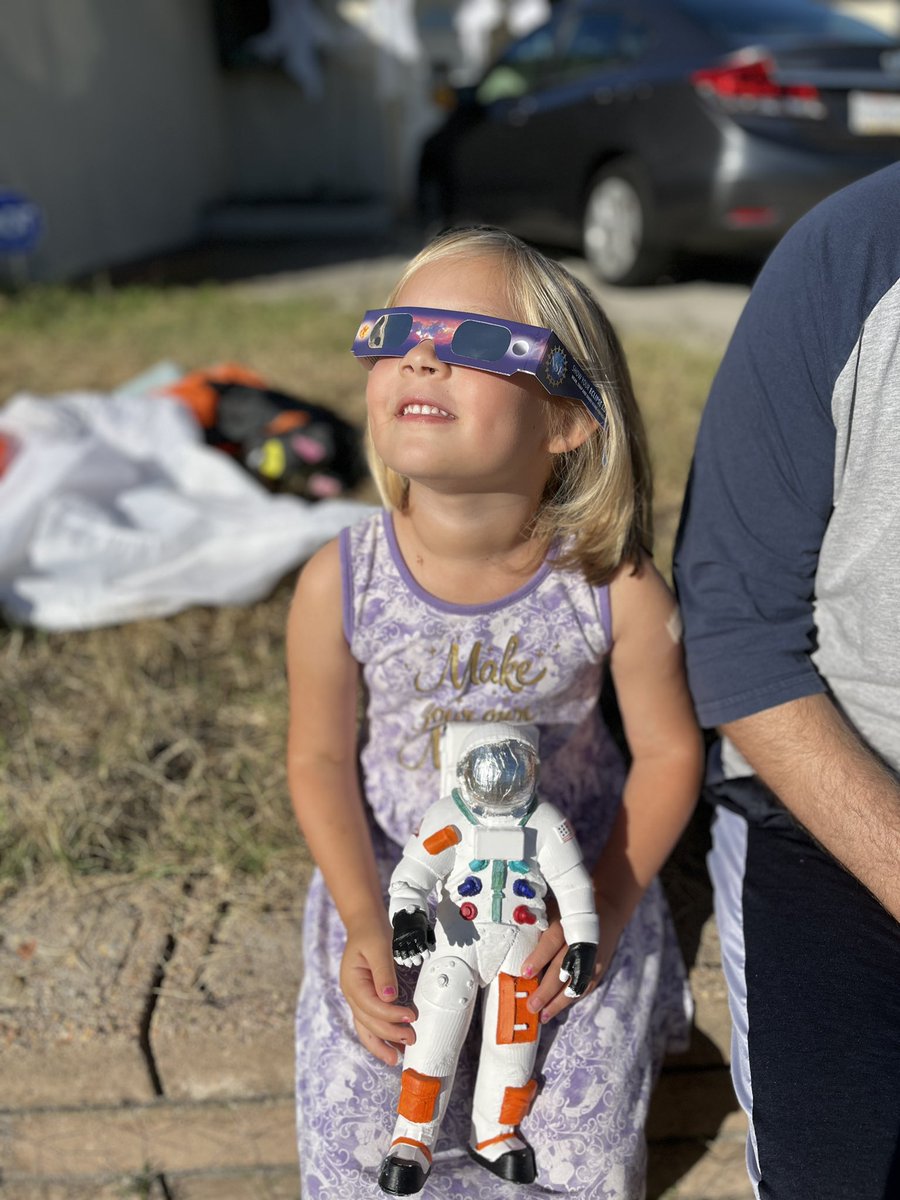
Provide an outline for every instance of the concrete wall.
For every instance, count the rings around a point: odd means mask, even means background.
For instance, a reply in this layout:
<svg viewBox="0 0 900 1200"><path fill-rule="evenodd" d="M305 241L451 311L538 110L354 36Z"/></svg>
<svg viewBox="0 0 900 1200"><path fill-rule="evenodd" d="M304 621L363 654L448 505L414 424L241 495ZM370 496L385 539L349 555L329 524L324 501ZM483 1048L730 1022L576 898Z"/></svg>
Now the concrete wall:
<svg viewBox="0 0 900 1200"><path fill-rule="evenodd" d="M30 266L34 278L61 278L174 245L193 237L201 207L227 190L228 150L223 117L224 101L207 0L0 0L0 186L23 191L41 206L46 220L45 234Z"/></svg>
<svg viewBox="0 0 900 1200"><path fill-rule="evenodd" d="M321 58L322 95L308 95L298 82L277 68L251 67L227 71L224 76L227 134L231 160L231 193L243 199L279 198L340 199L377 198L400 202L402 166L393 164L398 147L406 142L405 128L415 124L415 112L421 112L425 97L424 72L386 68L400 83L400 114L395 113L393 99L384 95L379 76L379 51L360 30L335 22L336 42Z"/></svg>
<svg viewBox="0 0 900 1200"><path fill-rule="evenodd" d="M372 113L364 92L365 79L355 72L338 70L332 65L323 70L324 94L318 101L307 98L298 84L279 71L263 68L247 68L230 73L224 87L227 116L227 134L231 156L230 188L233 195L246 200L297 197L344 200L384 189L382 126L377 113Z"/></svg>
<svg viewBox="0 0 900 1200"><path fill-rule="evenodd" d="M225 200L379 200L397 214L409 206L418 143L435 114L427 101L427 64L392 61L389 49L374 45L367 27L367 0L342 8L354 14L353 21L331 9L332 44L321 54L322 94L316 97L273 64L223 69L218 61L211 0L0 0L0 187L22 192L39 205L45 215L45 233L27 268L32 279L62 279L187 243L203 228L203 211Z"/></svg>

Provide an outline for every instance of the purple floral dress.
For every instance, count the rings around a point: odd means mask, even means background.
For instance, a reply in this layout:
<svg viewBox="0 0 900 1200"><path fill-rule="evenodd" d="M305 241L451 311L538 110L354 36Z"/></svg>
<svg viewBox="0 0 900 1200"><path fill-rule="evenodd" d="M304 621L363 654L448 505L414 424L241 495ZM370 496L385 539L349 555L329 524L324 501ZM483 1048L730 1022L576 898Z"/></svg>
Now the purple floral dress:
<svg viewBox="0 0 900 1200"><path fill-rule="evenodd" d="M588 865L594 864L610 831L620 799L625 766L600 716L597 700L610 637L609 591L545 564L529 582L505 599L487 605L458 605L439 600L419 588L400 555L389 513L377 513L341 534L344 628L353 657L362 665L368 703L361 766L376 855L385 887L406 840L438 795L437 738L446 721L517 721L536 724L541 732L541 792L571 819ZM628 925L601 986L543 1028L537 1062L538 1096L521 1129L535 1151L539 1179L527 1190L590 1200L637 1200L644 1195L646 1149L643 1131L651 1090L665 1053L685 1045L691 1006L681 959L661 888L654 882ZM304 919L305 967L297 1014L297 1106L300 1167L304 1200L380 1199L376 1174L391 1140L402 1067L388 1068L359 1046L338 978L345 938L342 924L318 870L309 889ZM470 1160L465 1151L480 1029L477 1015L461 1059L429 1179L420 1195L426 1200L509 1200L516 1190ZM416 973L398 968L404 1002L412 995Z"/></svg>

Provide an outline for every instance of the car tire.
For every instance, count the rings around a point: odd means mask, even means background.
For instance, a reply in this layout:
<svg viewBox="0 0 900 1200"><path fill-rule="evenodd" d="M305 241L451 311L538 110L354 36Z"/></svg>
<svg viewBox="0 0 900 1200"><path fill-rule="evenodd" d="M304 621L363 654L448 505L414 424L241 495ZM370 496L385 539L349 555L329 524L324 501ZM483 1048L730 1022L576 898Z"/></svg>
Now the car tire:
<svg viewBox="0 0 900 1200"><path fill-rule="evenodd" d="M669 258L667 248L650 240L651 210L647 188L636 165L624 159L610 164L598 173L592 181L585 200L583 223L583 254L602 282L622 286L631 286L655 282Z"/></svg>

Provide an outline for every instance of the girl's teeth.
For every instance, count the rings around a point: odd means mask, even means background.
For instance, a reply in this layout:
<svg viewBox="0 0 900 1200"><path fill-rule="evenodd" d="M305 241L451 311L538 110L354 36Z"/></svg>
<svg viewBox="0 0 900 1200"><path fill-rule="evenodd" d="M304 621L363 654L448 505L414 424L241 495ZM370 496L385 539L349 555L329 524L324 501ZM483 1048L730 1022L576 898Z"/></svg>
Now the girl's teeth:
<svg viewBox="0 0 900 1200"><path fill-rule="evenodd" d="M434 415L444 417L450 417L447 412L433 405L421 404L409 404L404 407L404 413L414 415Z"/></svg>

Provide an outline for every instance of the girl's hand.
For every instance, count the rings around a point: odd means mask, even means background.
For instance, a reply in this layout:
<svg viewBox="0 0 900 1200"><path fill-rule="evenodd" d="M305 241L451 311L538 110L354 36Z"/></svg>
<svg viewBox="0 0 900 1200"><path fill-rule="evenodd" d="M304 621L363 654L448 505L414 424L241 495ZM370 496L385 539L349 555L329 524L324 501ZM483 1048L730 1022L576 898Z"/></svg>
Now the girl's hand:
<svg viewBox="0 0 900 1200"><path fill-rule="evenodd" d="M543 1025L570 1005L592 992L601 980L614 954L621 933L622 925L613 909L597 901L600 921L600 942L591 980L580 997L571 997L564 994L569 981L560 979L560 972L568 948L559 919L553 920L530 956L524 962L522 972L526 977L543 974L540 984L527 1002L528 1010L539 1013Z"/></svg>
<svg viewBox="0 0 900 1200"><path fill-rule="evenodd" d="M392 953L391 933L385 921L370 918L348 928L346 946L342 959L340 977L341 988L350 1006L357 1034L362 1045L381 1061L391 1067L398 1063L404 1046L415 1042L415 1034L411 1024L416 1015L413 1008L397 1005L398 988Z"/></svg>

